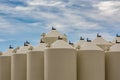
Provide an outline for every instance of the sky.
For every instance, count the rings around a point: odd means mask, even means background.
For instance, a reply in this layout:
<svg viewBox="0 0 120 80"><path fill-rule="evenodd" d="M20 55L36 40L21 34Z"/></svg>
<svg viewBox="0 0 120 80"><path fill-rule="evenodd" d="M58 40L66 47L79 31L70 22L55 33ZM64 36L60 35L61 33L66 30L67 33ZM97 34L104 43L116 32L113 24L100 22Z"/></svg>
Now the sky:
<svg viewBox="0 0 120 80"><path fill-rule="evenodd" d="M85 38L94 39L96 38L96 34L98 33L103 36L103 38L109 41L113 40L114 39L116 34L120 34L120 0L0 0L0 51L5 51L11 44L13 47L22 46L24 42L24 41L28 40L34 46L39 44L39 41L41 37L41 35L44 31L46 33L50 31L52 26L53 26L61 33L65 33L70 41L75 42L79 40L80 36L82 36Z"/></svg>

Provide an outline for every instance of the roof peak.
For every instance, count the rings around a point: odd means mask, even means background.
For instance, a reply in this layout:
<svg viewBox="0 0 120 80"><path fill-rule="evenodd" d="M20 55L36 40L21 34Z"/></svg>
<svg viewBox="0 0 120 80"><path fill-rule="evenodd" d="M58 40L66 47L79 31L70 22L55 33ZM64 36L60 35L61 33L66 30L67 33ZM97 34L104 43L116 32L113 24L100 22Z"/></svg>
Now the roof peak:
<svg viewBox="0 0 120 80"><path fill-rule="evenodd" d="M74 42L73 44L70 40L69 43L70 45L74 45Z"/></svg>
<svg viewBox="0 0 120 80"><path fill-rule="evenodd" d="M88 38L87 37L87 42L91 42L92 41Z"/></svg>
<svg viewBox="0 0 120 80"><path fill-rule="evenodd" d="M14 48L10 45L9 44L9 49L13 49Z"/></svg>
<svg viewBox="0 0 120 80"><path fill-rule="evenodd" d="M97 37L102 37L98 32Z"/></svg>
<svg viewBox="0 0 120 80"><path fill-rule="evenodd" d="M41 43L45 43L41 38L40 44Z"/></svg>
<svg viewBox="0 0 120 80"><path fill-rule="evenodd" d="M58 40L63 40L63 38L59 36L58 35Z"/></svg>
<svg viewBox="0 0 120 80"><path fill-rule="evenodd" d="M116 42L118 44L120 44L120 43L117 39Z"/></svg>
<svg viewBox="0 0 120 80"><path fill-rule="evenodd" d="M111 52L114 51L112 52L116 51L114 52L120 52L120 44L116 44L112 46L111 46L109 51Z"/></svg>
<svg viewBox="0 0 120 80"><path fill-rule="evenodd" d="M28 46L30 43L30 42L26 40L24 43L24 46Z"/></svg>
<svg viewBox="0 0 120 80"><path fill-rule="evenodd" d="M120 37L120 35L118 34L116 34L116 37Z"/></svg>
<svg viewBox="0 0 120 80"><path fill-rule="evenodd" d="M56 30L57 29L52 26L52 30Z"/></svg>
<svg viewBox="0 0 120 80"><path fill-rule="evenodd" d="M84 40L84 39L81 35L80 40Z"/></svg>
<svg viewBox="0 0 120 80"><path fill-rule="evenodd" d="M30 42L26 40L26 43L29 44L30 44Z"/></svg>

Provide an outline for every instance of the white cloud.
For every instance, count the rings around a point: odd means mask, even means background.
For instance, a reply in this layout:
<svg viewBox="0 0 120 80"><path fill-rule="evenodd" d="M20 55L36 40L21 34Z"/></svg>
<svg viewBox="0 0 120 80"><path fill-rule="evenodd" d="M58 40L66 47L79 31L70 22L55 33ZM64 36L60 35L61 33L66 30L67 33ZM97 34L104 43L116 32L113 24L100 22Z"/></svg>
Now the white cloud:
<svg viewBox="0 0 120 80"><path fill-rule="evenodd" d="M34 0L30 1L27 1L28 5L37 6L55 6L64 7L64 3L60 1L52 1L40 0Z"/></svg>
<svg viewBox="0 0 120 80"><path fill-rule="evenodd" d="M7 40L1 39L0 38L0 42L3 42Z"/></svg>
<svg viewBox="0 0 120 80"><path fill-rule="evenodd" d="M25 7L21 6L17 6L14 8L18 11L28 11L29 9L29 11L35 8L33 7Z"/></svg>
<svg viewBox="0 0 120 80"><path fill-rule="evenodd" d="M96 5L101 12L100 14L102 15L109 16L115 15L119 13L120 13L120 1L103 1L101 2Z"/></svg>
<svg viewBox="0 0 120 80"><path fill-rule="evenodd" d="M1 32L14 33L16 31L14 26L13 28L11 24L11 23L4 19L5 18L0 17L0 30Z"/></svg>
<svg viewBox="0 0 120 80"><path fill-rule="evenodd" d="M25 32L32 30L29 26L31 26L31 25L23 23L18 22L14 20L13 21L11 20L6 19L8 18L0 17L0 31L1 33L5 33L11 35L9 34L15 35L22 32L22 33ZM7 36L8 36L8 35L7 34Z"/></svg>

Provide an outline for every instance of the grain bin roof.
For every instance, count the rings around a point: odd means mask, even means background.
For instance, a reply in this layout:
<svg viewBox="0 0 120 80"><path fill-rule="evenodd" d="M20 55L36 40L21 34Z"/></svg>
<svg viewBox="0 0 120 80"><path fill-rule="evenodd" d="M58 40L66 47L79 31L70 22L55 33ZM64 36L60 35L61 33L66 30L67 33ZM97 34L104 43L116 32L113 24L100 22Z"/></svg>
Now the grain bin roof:
<svg viewBox="0 0 120 80"><path fill-rule="evenodd" d="M75 43L75 47L80 46L81 46L87 41L83 40L79 40L79 41Z"/></svg>
<svg viewBox="0 0 120 80"><path fill-rule="evenodd" d="M109 51L111 51L120 52L120 44L116 44L112 46L111 46Z"/></svg>
<svg viewBox="0 0 120 80"><path fill-rule="evenodd" d="M80 50L103 50L91 42L86 42L81 46Z"/></svg>
<svg viewBox="0 0 120 80"><path fill-rule="evenodd" d="M29 52L32 48L33 47L29 44L28 46L23 46L16 52L19 53L24 53Z"/></svg>
<svg viewBox="0 0 120 80"><path fill-rule="evenodd" d="M48 33L47 33L45 37L56 37L61 36L62 38L66 38L66 36L61 34L56 30L52 30Z"/></svg>
<svg viewBox="0 0 120 80"><path fill-rule="evenodd" d="M40 43L38 46L34 47L33 51L44 51L44 50L46 47L46 43Z"/></svg>
<svg viewBox="0 0 120 80"><path fill-rule="evenodd" d="M63 40L58 40L52 44L51 47L52 48L71 48L69 49L73 48L73 47Z"/></svg>
<svg viewBox="0 0 120 80"><path fill-rule="evenodd" d="M13 55L14 51L14 49L8 49L7 51L2 54L2 56L9 56Z"/></svg>
<svg viewBox="0 0 120 80"><path fill-rule="evenodd" d="M101 45L112 45L110 43L105 40L101 37L97 37L96 39L92 41L94 44Z"/></svg>

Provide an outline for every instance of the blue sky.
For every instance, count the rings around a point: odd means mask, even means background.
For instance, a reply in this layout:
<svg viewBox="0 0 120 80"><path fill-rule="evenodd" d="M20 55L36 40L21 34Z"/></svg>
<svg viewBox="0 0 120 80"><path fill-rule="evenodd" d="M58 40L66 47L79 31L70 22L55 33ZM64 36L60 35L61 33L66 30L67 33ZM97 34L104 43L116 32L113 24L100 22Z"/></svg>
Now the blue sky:
<svg viewBox="0 0 120 80"><path fill-rule="evenodd" d="M92 39L96 38L96 34L99 33L107 40L109 41L113 39L115 37L116 33L120 34L120 1L118 0L110 0L112 1L106 0L58 0L0 0L0 51L4 51L9 47L7 46L12 45L14 47L23 45L23 42L27 40L31 42L32 45L37 45L39 42L41 33L50 31L52 26L54 26L59 32L67 34L69 40L73 42L79 40L79 37L82 36L85 38L89 38Z"/></svg>

